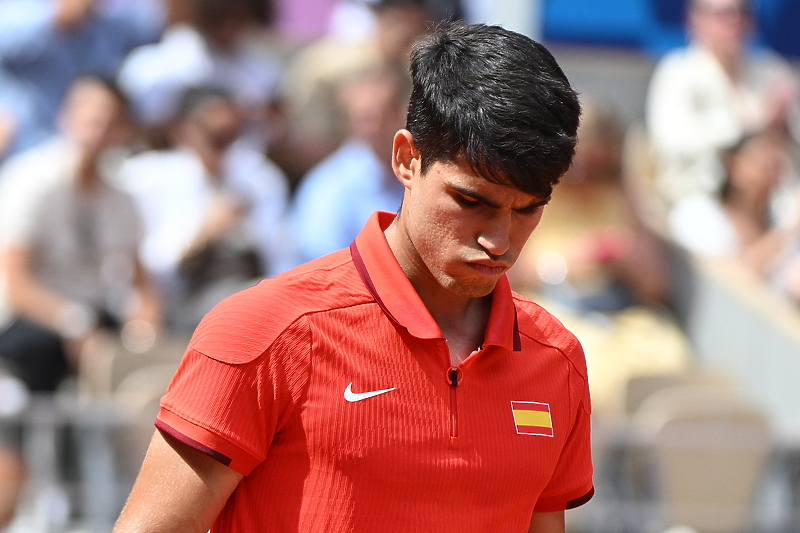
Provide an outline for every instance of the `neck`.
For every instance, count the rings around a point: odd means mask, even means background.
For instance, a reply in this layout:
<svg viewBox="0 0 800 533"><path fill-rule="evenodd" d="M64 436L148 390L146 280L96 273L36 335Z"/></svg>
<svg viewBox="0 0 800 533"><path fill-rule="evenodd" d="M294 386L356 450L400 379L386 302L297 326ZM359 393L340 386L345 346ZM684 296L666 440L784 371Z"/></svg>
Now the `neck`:
<svg viewBox="0 0 800 533"><path fill-rule="evenodd" d="M703 43L701 40L701 43L711 54L719 64L730 80L736 81L739 75L741 50L735 48L718 45L713 45L710 43Z"/></svg>
<svg viewBox="0 0 800 533"><path fill-rule="evenodd" d="M78 159L76 169L76 182L79 187L84 190L91 190L95 188L99 180L99 176L97 166L97 155L83 150Z"/></svg>
<svg viewBox="0 0 800 533"><path fill-rule="evenodd" d="M452 365L458 365L463 361L473 352L479 349L483 342L491 308L491 295L481 298L472 298L464 309L458 314L444 311L439 313L438 317L432 314L443 334L447 340L450 354L450 361Z"/></svg>
<svg viewBox="0 0 800 533"><path fill-rule="evenodd" d="M401 224L396 219L385 232L388 244L403 271L408 278L421 300L447 340L450 352L451 363L455 365L461 362L482 344L491 308L492 294L482 297L472 297L451 292L440 284L427 268L414 250L414 246Z"/></svg>
<svg viewBox="0 0 800 533"><path fill-rule="evenodd" d="M742 216L751 221L758 221L758 225L763 229L767 226L768 212L768 198L762 195L750 194L745 194L734 190L726 203L726 207L729 213L734 213Z"/></svg>
<svg viewBox="0 0 800 533"><path fill-rule="evenodd" d="M716 58L720 63L724 71L731 80L736 81L739 76L739 59L737 55L716 54Z"/></svg>

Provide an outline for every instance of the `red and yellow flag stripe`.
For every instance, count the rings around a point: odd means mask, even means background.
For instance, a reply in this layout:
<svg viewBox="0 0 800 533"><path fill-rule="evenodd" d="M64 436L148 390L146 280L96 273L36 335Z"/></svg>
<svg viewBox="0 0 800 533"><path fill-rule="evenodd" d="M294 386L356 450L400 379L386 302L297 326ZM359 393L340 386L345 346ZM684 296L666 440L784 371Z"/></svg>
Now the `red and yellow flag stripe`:
<svg viewBox="0 0 800 533"><path fill-rule="evenodd" d="M531 435L554 436L553 431L552 419L549 404L545 403L535 402L511 401L511 406L517 433Z"/></svg>

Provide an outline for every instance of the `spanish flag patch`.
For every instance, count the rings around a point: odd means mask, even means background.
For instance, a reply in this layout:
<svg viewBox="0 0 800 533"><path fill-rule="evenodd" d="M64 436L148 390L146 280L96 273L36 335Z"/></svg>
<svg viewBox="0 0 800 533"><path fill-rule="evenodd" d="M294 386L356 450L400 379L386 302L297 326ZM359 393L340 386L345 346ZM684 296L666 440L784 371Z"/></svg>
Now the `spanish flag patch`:
<svg viewBox="0 0 800 533"><path fill-rule="evenodd" d="M537 402L511 401L511 406L517 433L518 434L548 436L553 438L553 427L549 404Z"/></svg>

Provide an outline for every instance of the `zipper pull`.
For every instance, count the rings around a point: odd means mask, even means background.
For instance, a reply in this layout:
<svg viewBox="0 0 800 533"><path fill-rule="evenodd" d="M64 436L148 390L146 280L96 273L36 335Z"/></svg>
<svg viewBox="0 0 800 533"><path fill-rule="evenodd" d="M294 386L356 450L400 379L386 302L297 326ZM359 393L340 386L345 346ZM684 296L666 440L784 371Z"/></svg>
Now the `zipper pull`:
<svg viewBox="0 0 800 533"><path fill-rule="evenodd" d="M457 386L460 380L460 369L454 365L448 368L446 375L449 385L450 407L450 447L454 449L457 447L458 434L458 420L457 397Z"/></svg>
<svg viewBox="0 0 800 533"><path fill-rule="evenodd" d="M447 372L448 381L451 386L457 386L459 382L459 371L458 367L450 367Z"/></svg>

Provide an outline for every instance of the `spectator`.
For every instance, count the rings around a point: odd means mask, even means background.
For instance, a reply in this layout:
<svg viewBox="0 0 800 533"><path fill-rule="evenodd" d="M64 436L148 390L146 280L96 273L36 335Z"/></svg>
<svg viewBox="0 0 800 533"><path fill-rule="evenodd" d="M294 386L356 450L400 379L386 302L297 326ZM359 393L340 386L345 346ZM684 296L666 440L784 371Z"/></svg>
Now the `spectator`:
<svg viewBox="0 0 800 533"><path fill-rule="evenodd" d="M175 148L143 152L125 162L122 173L122 186L135 196L144 216L146 232L141 252L142 261L163 291L169 324L180 329L194 327L204 313L225 296L248 285L261 278L281 271L286 264L280 235L288 194L288 187L280 170L260 153L237 143L243 128L243 117L229 93L221 89L201 87L187 90L181 99L175 131Z"/></svg>
<svg viewBox="0 0 800 533"><path fill-rule="evenodd" d="M96 74L113 78L122 60L135 47L158 39L163 23L163 7L160 0L140 0L132 3L106 0L3 0L0 4L0 104L14 116L14 137L7 150L8 154L30 147L56 132L55 120L68 87L75 78L83 74Z"/></svg>
<svg viewBox="0 0 800 533"><path fill-rule="evenodd" d="M53 390L71 367L77 364L81 344L96 326L119 326L138 319L156 329L159 321L157 298L143 275L136 259L141 225L132 198L110 185L110 149L122 143L124 107L121 94L99 78L81 77L76 80L67 96L60 121L62 133L54 139L10 159L4 167L0 195L0 231L6 284L3 299L17 320L0 335L0 354L19 368L27 384L34 390ZM27 350L27 343L53 337L52 349ZM73 359L67 361L59 339L69 340L66 354ZM18 347L11 349L3 341Z"/></svg>
<svg viewBox="0 0 800 533"><path fill-rule="evenodd" d="M403 194L403 187L397 180L385 155L386 147L391 145L395 132L402 128L410 90L410 80L405 72L393 67L386 66L357 75L343 83L340 92L340 100L346 116L350 136L337 150L309 172L297 192L292 217L292 241L298 248L298 262L305 262L349 245L374 210L394 211L399 208Z"/></svg>
<svg viewBox="0 0 800 533"><path fill-rule="evenodd" d="M338 111L336 91L340 82L357 73L389 63L407 64L411 42L426 31L429 18L421 0L380 0L369 5L375 21L373 31L357 37L334 32L303 47L291 57L281 84L280 97L284 116L282 133L271 148L270 154L286 172L295 186L310 169L335 150L348 134L341 126L342 120Z"/></svg>
<svg viewBox="0 0 800 533"><path fill-rule="evenodd" d="M0 314L6 318L0 329L0 367L15 374L31 391L54 391L66 376L81 366L95 332L100 328L121 331L123 342L138 350L153 342L160 322L159 301L136 260L141 228L133 199L109 184L108 150L125 141L124 99L114 88L98 78L79 77L68 91L60 118L61 134L47 143L18 154L7 161L0 184L0 265L4 266L0 282ZM9 438L5 427L0 439L0 483L22 483L18 438ZM20 490L14 489L0 503L0 520L11 518Z"/></svg>
<svg viewBox="0 0 800 533"><path fill-rule="evenodd" d="M670 203L692 192L716 195L723 180L723 173L718 153L745 135L767 127L789 128L798 118L798 81L790 66L783 60L767 50L753 50L747 47L747 39L753 22L750 3L746 0L689 0L688 27L691 41L688 47L668 53L657 66L650 84L647 106L648 131L657 153L657 191Z"/></svg>
<svg viewBox="0 0 800 533"><path fill-rule="evenodd" d="M727 173L717 200L700 194L691 195L677 202L669 217L669 228L674 239L697 255L734 258L741 261L760 276L765 276L773 269L789 244L793 222L797 216L797 205L791 206L781 219L776 219L772 204L778 192L786 182L789 160L787 142L783 134L774 130L766 130L744 138L726 152L723 162Z"/></svg>
<svg viewBox="0 0 800 533"><path fill-rule="evenodd" d="M159 135L176 115L181 95L190 86L213 85L225 88L247 115L246 131L248 140L255 149L264 149L268 138L267 111L272 102L281 71L281 65L276 53L264 38L266 1L258 3L252 0L191 0L188 6L174 0L172 6L175 22L167 28L160 42L140 47L132 52L122 65L119 74L120 85L133 102L138 119ZM175 13L181 6L185 12L182 16Z"/></svg>

